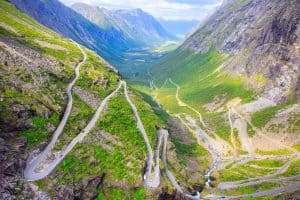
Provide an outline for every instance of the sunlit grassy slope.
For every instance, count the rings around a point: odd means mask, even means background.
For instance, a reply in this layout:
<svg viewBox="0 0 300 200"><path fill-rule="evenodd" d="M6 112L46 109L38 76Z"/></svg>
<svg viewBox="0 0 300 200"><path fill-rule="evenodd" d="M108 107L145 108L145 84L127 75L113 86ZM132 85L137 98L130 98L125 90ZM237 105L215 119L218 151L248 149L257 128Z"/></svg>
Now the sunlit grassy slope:
<svg viewBox="0 0 300 200"><path fill-rule="evenodd" d="M23 71L14 66L3 67L1 73L4 97L10 97L1 102L1 110L9 114L0 116L4 118L9 118L10 114L9 105L12 99L23 104L29 104L32 110L38 114L32 118L33 122L32 128L22 131L21 136L28 138L29 146L36 145L48 139L51 135L51 131L47 130L47 123L56 126L65 103L65 89L74 75L74 66L82 60L83 56L77 46L70 40L48 29L18 10L8 2L0 1L0 17L1 23L0 30L0 36L24 45L25 47L34 49L39 52L44 56L49 57L58 63L57 69L60 73L54 73L48 70L46 66L41 66L40 70L40 74L31 73L23 69ZM91 93L99 98L103 98L111 92L116 86L119 78L117 74L108 70L106 63L93 52L86 49L84 50L88 56L87 62L81 68L80 77L75 86ZM78 130L84 126L93 114L93 110L75 95L74 100L74 108L72 112L71 117L66 128L66 136L78 134ZM26 84L13 86L7 82L12 81L11 76L14 70L19 70L14 74L26 83ZM35 76L43 76L46 83L40 85L34 83ZM42 114L46 107L51 109L49 119L45 118ZM33 91L29 89L31 84L35 84L40 89ZM76 130L75 124L81 124ZM23 77L29 77L27 81ZM103 85L104 79L107 84ZM101 84L94 84L98 81ZM77 111L82 109L82 113Z"/></svg>
<svg viewBox="0 0 300 200"><path fill-rule="evenodd" d="M243 78L239 77L234 77L228 74L221 69L222 64L229 58L220 54L213 48L207 53L203 54L196 53L191 50L184 50L179 48L154 64L151 73L154 82L159 89L155 91L156 99L163 105L165 109L174 114L185 113L192 115L196 114L188 108L180 106L176 100L176 86L167 80L171 79L180 86L179 97L183 102L191 106L202 113L207 121L212 127L218 135L227 140L229 139L229 135L230 129L229 125L224 118L225 112L224 111L212 112L208 112L203 106L215 100L216 98L225 105L228 101L237 97L241 98L244 103L254 99L254 93L246 88Z"/></svg>
<svg viewBox="0 0 300 200"><path fill-rule="evenodd" d="M33 49L43 57L47 57L53 60L57 65L53 64L58 73L54 70L50 70L45 66L39 66L33 71L27 70L36 67L27 63L21 68L4 61L0 63L0 92L1 96L0 107L0 121L9 124L9 122L19 123L18 119L14 116L12 108L21 105L30 110L29 120L31 125L22 129L19 136L27 139L26 155L38 148L44 148L61 118L67 101L66 90L68 84L74 76L74 68L84 57L75 43L48 29L18 10L8 2L0 0L0 29L1 45L0 52L11 53L7 48L2 48L2 41L13 41L24 49L22 53L29 49ZM142 137L136 126L134 115L123 94L119 94L109 102L108 108L102 118L98 122L93 135L89 135L85 144L78 144L57 169L48 179L38 182L41 191L49 191L50 197L59 195L57 191L62 188L70 188L74 191L88 187L83 182L92 180L106 174L104 181L99 187L92 184L87 190L91 189L93 193L98 194L98 199L123 199L125 194L127 199L143 199L146 194L142 180L142 172L146 155L146 146ZM115 89L120 78L116 73L107 68L107 63L92 51L82 47L87 55L87 60L80 68L80 76L74 86L92 95L100 101ZM86 125L95 111L86 101L73 90L73 108L63 134L60 138L54 150L60 150L70 142ZM157 127L163 127L165 123L156 116L149 105L143 101L139 95L131 94L134 102L141 115L142 120L153 147L156 145ZM23 190L24 179L20 177L20 185L16 186L19 191ZM34 82L37 77L44 80L43 84ZM102 132L107 136L106 140L101 144L103 135L98 135ZM31 90L32 85L35 85L35 90ZM91 191L84 191L85 196Z"/></svg>
<svg viewBox="0 0 300 200"><path fill-rule="evenodd" d="M97 188L93 188L99 191L98 199L132 199L140 194L144 200L145 190L143 186L141 173L147 156L146 147L142 136L136 126L132 111L124 96L123 92L121 92L109 102L108 108L102 119L97 122L97 127L87 137L82 144L79 144L66 158L62 163L49 178L38 182L40 186L51 194L53 194L55 188L62 186L71 185L75 182L79 184L74 189L80 189L82 180L88 180L92 177L99 177L104 175L103 183ZM138 95L131 94L141 115L141 119L146 126L145 127L153 147L155 145L157 135L155 127L163 124L154 114L149 107L145 107L143 102ZM53 179L53 176L57 176L57 179Z"/></svg>

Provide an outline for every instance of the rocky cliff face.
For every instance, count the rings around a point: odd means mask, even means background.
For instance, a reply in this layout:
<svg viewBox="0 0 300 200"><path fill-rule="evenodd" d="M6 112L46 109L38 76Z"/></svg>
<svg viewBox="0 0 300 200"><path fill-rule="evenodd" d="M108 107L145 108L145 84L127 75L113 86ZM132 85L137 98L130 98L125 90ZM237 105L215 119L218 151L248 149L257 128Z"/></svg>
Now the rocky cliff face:
<svg viewBox="0 0 300 200"><path fill-rule="evenodd" d="M290 98L295 99L299 99L299 90L300 58L299 54L300 38L300 3L296 0L288 0L284 1L278 0L232 0L230 1L225 1L219 10L212 16L183 44L182 48L195 50L201 53L207 52L211 47L215 47L218 51L224 54L228 54L232 57L223 66L229 73L240 76L247 77L249 84L259 92L263 92L264 96L277 102L285 101Z"/></svg>

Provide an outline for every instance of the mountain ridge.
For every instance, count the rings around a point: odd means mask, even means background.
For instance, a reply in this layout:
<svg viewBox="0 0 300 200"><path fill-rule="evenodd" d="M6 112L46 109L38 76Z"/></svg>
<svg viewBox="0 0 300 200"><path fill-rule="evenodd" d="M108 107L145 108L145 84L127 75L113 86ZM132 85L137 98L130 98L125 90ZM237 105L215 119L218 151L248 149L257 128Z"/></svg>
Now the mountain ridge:
<svg viewBox="0 0 300 200"><path fill-rule="evenodd" d="M159 23L154 17L140 9L117 10L113 11L95 6L90 5L83 3L76 3L71 5L71 8L91 21L96 24L100 27L105 28L105 27L116 28L130 39L135 40L139 43L146 45L151 45L151 46L159 44L167 40L177 40L177 38L166 31Z"/></svg>
<svg viewBox="0 0 300 200"><path fill-rule="evenodd" d="M233 75L247 78L247 84L259 93L263 93L262 95L276 102L288 101L288 98L299 99L299 76L300 70L297 64L299 61L299 34L299 4L292 0L284 2L280 1L253 1L249 0L245 1L232 0L224 3L219 10L213 15L179 47L178 51L192 50L200 54L208 53L211 48L215 48L220 54L226 54L231 57L222 67L222 69ZM256 79L262 79L258 85ZM289 97L291 93L295 97ZM261 30L258 33L256 29Z"/></svg>
<svg viewBox="0 0 300 200"><path fill-rule="evenodd" d="M86 199L105 198L109 199L124 198L128 199L161 198L166 195L179 197L182 195L171 188L167 191L163 189L169 185L165 180L161 180L159 186L154 190L148 190L144 183L142 172L147 158L146 144L141 133L146 134L148 145L155 146L157 139L162 140L158 133L158 127L166 127L168 114L157 115L164 111L152 109L150 98L129 88L113 68L101 57L94 52L44 26L18 9L8 1L0 1L0 114L0 161L0 199L75 199ZM184 151L179 154L178 149L173 143L167 143L166 129L163 133L164 147L164 154L168 151L172 157L172 168L179 169L174 173L193 175L194 179L184 181L184 189L202 180L204 168L200 167L190 168L188 174L185 166L178 160L186 160L188 155ZM205 149L195 148L192 139L186 139L184 145L181 136L177 135L177 144L182 145L186 148L193 147L189 152L194 157L189 159L196 162L207 159ZM171 132L176 134L176 128Z"/></svg>
<svg viewBox="0 0 300 200"><path fill-rule="evenodd" d="M134 40L129 40L124 37L123 33L114 29L105 30L92 23L82 16L57 0L42 1L42 0L35 1L31 0L12 0L12 2L22 11L27 13L41 23L64 35L73 39L78 42L87 46L98 53L107 60L113 64L117 62L121 62L123 56L123 52L131 48L137 47L140 45L133 41Z"/></svg>

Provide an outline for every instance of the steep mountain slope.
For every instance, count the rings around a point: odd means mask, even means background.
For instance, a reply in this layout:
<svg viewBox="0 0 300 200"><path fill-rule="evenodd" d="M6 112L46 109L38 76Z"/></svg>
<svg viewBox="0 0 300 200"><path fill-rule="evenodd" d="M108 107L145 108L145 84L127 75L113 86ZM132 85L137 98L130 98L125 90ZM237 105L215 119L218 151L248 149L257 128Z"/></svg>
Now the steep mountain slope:
<svg viewBox="0 0 300 200"><path fill-rule="evenodd" d="M62 34L67 37L71 38L76 41L94 50L102 56L113 64L117 62L122 60L122 53L130 48L137 47L136 43L128 38L126 38L124 34L118 30L114 28L105 29L99 27L88 20L68 7L64 5L57 0L50 0L46 1L42 0L35 1L31 0L13 0L12 2L21 10L25 12L31 16L42 24Z"/></svg>
<svg viewBox="0 0 300 200"><path fill-rule="evenodd" d="M197 32L186 41L182 47L184 49L192 49L201 53L206 53L213 45L219 52L228 54L233 57L223 68L233 74L248 77L249 79L248 83L258 90L260 89L264 91L264 96L277 102L287 100L288 95L292 98L298 98L299 90L299 64L300 60L299 55L300 32L299 23L300 18L299 13L300 3L294 0L282 1L229 1L223 5L222 9L211 17ZM257 89L255 79L260 76L266 81Z"/></svg>
<svg viewBox="0 0 300 200"><path fill-rule="evenodd" d="M166 30L171 33L177 36L178 37L183 38L193 31L193 29L197 28L197 26L199 23L199 21L195 20L173 20L159 19L159 21Z"/></svg>
<svg viewBox="0 0 300 200"><path fill-rule="evenodd" d="M141 129L146 133L149 144L154 150L158 137L157 128L166 126L168 116L146 95L137 93L127 88L125 83L105 61L93 52L58 34L48 29L18 10L7 1L0 1L0 152L0 199L106 199L154 199L175 196L179 199L182 194L175 191L167 179L162 178L158 188L148 189L144 183L143 170L148 153ZM176 178L180 180L181 188L190 192L201 189L204 178L204 171L206 166L202 167L201 163L207 163L208 156L206 151L195 144L187 130L173 123L173 127L169 130L173 142L169 142L164 130L164 152L168 151L168 157L164 156L164 164L170 163L168 174L174 173ZM148 105L144 100L150 103L155 109ZM156 163L159 169L160 165Z"/></svg>
<svg viewBox="0 0 300 200"><path fill-rule="evenodd" d="M120 18L114 12L104 8L101 8L87 4L83 3L76 3L72 5L71 4L71 8L95 24L104 29L115 29L123 33L127 37L133 40L134 39L131 35L132 29L134 29L127 24Z"/></svg>
<svg viewBox="0 0 300 200"><path fill-rule="evenodd" d="M130 27L134 27L134 33L133 31L134 36L139 38L143 41L148 41L148 43L156 44L161 43L167 40L176 40L177 38L171 34L167 32L155 18L149 14L140 9L133 9L131 10L117 10L115 13L127 23Z"/></svg>
<svg viewBox="0 0 300 200"><path fill-rule="evenodd" d="M76 3L71 6L74 10L92 22L105 29L109 28L111 29L115 29L123 33L128 39L136 41L145 45L151 45L158 44L167 40L173 40L177 38L168 33L162 27L152 16L146 13L141 10L125 10L111 11L104 8L101 8L82 3Z"/></svg>
<svg viewBox="0 0 300 200"><path fill-rule="evenodd" d="M286 192L298 190L299 181L296 176L300 174L300 169L296 166L299 161L300 130L299 121L299 94L300 56L299 47L300 41L299 8L300 4L295 0L282 1L260 0L231 0L225 2L219 10L213 15L192 35L176 50L167 55L153 65L149 72L149 83L151 90L137 85L137 88L151 95L172 115L178 117L185 126L199 136L200 144L207 148L214 159L207 176L212 175L216 179L209 179L208 183L219 186L215 189L203 191L210 197L220 193L222 197L224 193L229 194L233 197L259 197L263 195L279 194L277 188L283 187ZM259 187L261 192L268 190L273 192L253 194ZM283 177L291 177L284 183L280 181Z"/></svg>

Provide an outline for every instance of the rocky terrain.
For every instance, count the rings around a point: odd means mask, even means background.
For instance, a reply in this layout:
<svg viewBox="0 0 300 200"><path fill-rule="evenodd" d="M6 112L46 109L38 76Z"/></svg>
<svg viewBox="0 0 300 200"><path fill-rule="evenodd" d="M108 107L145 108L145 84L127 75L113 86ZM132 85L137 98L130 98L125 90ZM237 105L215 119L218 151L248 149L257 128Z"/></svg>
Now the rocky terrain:
<svg viewBox="0 0 300 200"><path fill-rule="evenodd" d="M117 71L94 52L50 30L20 11L7 1L0 1L0 109L0 149L1 153L0 178L0 199L92 199L99 198L116 199L124 197L128 199L151 199L170 197L183 197L164 177L157 188L149 188L144 185L142 172L147 158L147 153L142 135L137 126L137 118L147 135L149 143L154 149L158 138L157 128L167 126L167 117L157 116L151 106L145 102L146 97L124 86L125 82L121 81ZM167 159L173 163L168 168L178 179L178 174L188 175L188 171L194 173L194 178L192 182L188 179L179 179L184 185L184 190L192 194L204 180L195 178L203 175L196 172L205 170L196 168L198 161L206 159L199 157L203 153L187 138L183 144L179 135L174 145L164 137L164 152L168 151L170 156L164 158L165 164ZM60 132L46 157L40 156L40 160L32 172L30 163L47 148L56 132ZM38 181L29 181L28 178L45 170L51 174L40 177ZM185 152L179 148L187 148L192 145L194 150ZM131 106L128 102L128 98L137 113L133 113ZM171 136L179 132L175 130L170 130ZM184 167L186 162L190 162L188 170ZM188 155L195 157L189 161Z"/></svg>
<svg viewBox="0 0 300 200"><path fill-rule="evenodd" d="M82 59L79 51L71 41L45 28L18 11L9 4L5 2L1 2L0 49L0 69L1 73L0 77L0 106L1 110L0 119L0 144L1 156L0 199L35 199L39 195L46 196L38 190L35 185L27 182L22 177L28 155L33 149L44 148L56 125L60 115L64 110L66 98L66 93L65 89L69 81L73 76L73 67ZM102 60L96 59L95 71L101 72L107 77L106 84L103 90L109 92L109 84L113 85L113 79L118 76L104 65L106 65ZM84 101L86 96L94 96L91 92L86 90L82 85L78 84L76 92ZM96 79L101 78L100 73L98 78L85 75L83 78L96 83ZM89 99L93 106L96 100ZM85 69L87 75L91 69Z"/></svg>
<svg viewBox="0 0 300 200"><path fill-rule="evenodd" d="M248 78L248 84L258 91L264 92L264 96L276 102L288 101L288 98L299 99L299 77L300 71L299 66L300 60L299 55L300 33L299 23L300 19L300 6L298 0L276 1L265 0L261 1L246 0L244 1L224 1L221 9L208 19L202 27L186 40L182 47L184 49L192 49L198 52L203 53L208 52L212 45L218 51L223 54L228 54L232 57L222 67L231 74L239 76L244 76Z"/></svg>
<svg viewBox="0 0 300 200"><path fill-rule="evenodd" d="M148 81L150 90L142 85L138 89L150 95L171 115L177 117L186 128L195 135L197 143L205 148L213 158L210 162L210 168L206 170L207 184L214 187L205 189L201 194L208 198L217 199L222 197L247 199L249 197L257 197L273 195L280 199L287 198L291 192L296 198L300 195L298 188L300 168L296 167L299 163L300 128L299 123L299 54L299 3L293 0L283 1L230 0L224 1L222 6L210 17L177 49L153 64L149 71ZM279 191L285 192L279 196Z"/></svg>
<svg viewBox="0 0 300 200"><path fill-rule="evenodd" d="M132 84L127 86L114 68L94 52L50 30L20 11L8 1L0 1L0 184L0 199L198 199L202 198L209 199L298 199L300 180L300 126L299 85L299 5L296 0L283 1L229 0L177 49L155 62L147 73L149 86ZM44 11L49 11L48 16L61 22L62 16L74 13L53 0L36 2L14 1L21 10L34 8L38 13L30 13L37 18ZM133 15L140 14L140 9L130 12L118 11L130 22ZM84 35L76 35L82 40L87 39ZM111 39L97 45L106 45ZM56 14L53 4L59 8Z"/></svg>

